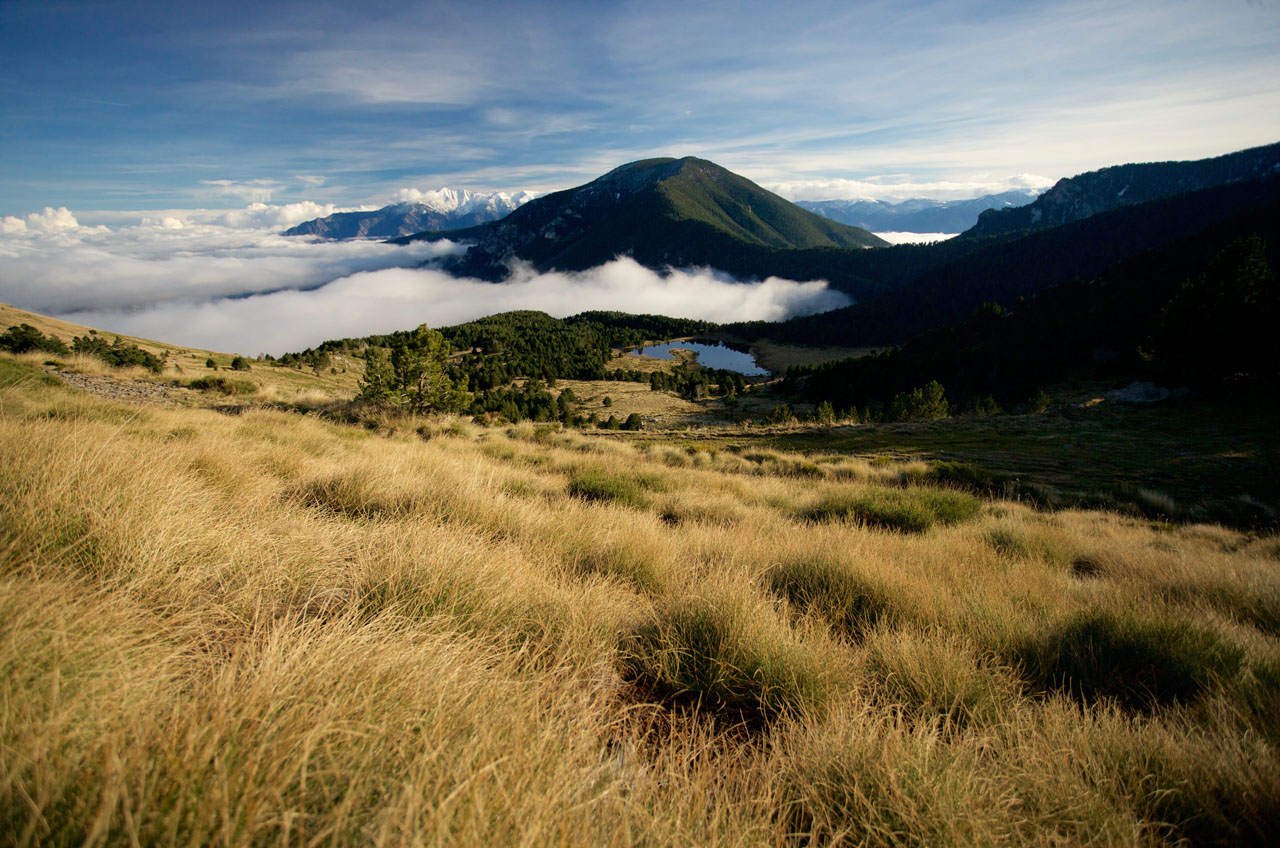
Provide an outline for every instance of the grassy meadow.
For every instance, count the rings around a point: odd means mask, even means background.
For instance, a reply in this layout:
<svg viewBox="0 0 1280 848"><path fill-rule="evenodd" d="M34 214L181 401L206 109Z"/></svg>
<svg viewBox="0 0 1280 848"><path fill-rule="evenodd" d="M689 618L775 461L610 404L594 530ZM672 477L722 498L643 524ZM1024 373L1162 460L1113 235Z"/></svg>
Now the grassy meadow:
<svg viewBox="0 0 1280 848"><path fill-rule="evenodd" d="M0 838L11 845L1070 845L1272 845L1280 821L1280 539L1269 534L982 497L943 481L928 462L740 436L702 443L646 434L579 433L541 424L483 428L463 419L370 418L355 425L265 402L225 408L128 404L84 394L50 375L30 356L0 358Z"/></svg>

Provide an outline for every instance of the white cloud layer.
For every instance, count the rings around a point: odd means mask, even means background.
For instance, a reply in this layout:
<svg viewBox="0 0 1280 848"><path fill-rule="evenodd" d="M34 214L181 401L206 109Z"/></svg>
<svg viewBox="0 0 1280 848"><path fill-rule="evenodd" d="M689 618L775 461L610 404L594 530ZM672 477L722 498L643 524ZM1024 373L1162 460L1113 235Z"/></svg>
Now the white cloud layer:
<svg viewBox="0 0 1280 848"><path fill-rule="evenodd" d="M902 244L929 243L953 238L959 233L931 233L891 232L878 232L874 234L893 245Z"/></svg>
<svg viewBox="0 0 1280 848"><path fill-rule="evenodd" d="M56 220L40 229L29 225L0 236L0 301L46 314L85 309L138 309L174 299L233 297L284 289L314 288L361 271L415 265L460 249L449 242L423 243L402 247L374 242L322 243L280 236L271 231L192 222L173 215L144 216L140 225L115 229L76 226L74 216L61 210L40 220ZM239 214L226 213L233 220L272 217L251 206Z"/></svg>
<svg viewBox="0 0 1280 848"><path fill-rule="evenodd" d="M0 235L14 235L28 233L52 233L79 229L80 225L72 213L65 207L52 208L44 207L43 211L30 213L24 218L13 216L0 217Z"/></svg>
<svg viewBox="0 0 1280 848"><path fill-rule="evenodd" d="M895 202L916 198L927 198L937 200L964 200L1019 189L1030 189L1041 191L1053 185L1056 180L1033 174L1019 174L1005 177L978 176L970 179L931 182L899 181L878 181L828 178L761 183L764 187L789 200L865 200Z"/></svg>
<svg viewBox="0 0 1280 848"><path fill-rule="evenodd" d="M822 281L796 282L773 278L745 284L712 269L687 269L658 274L624 257L585 272L540 274L521 266L504 285L454 277L417 265L464 249L446 241L401 247L374 242L314 242L244 225L279 224L285 210L256 204L233 213L169 210L138 215L139 225L112 228L81 226L67 209L49 210L7 223L0 241L0 301L104 329L177 344L226 351L279 353L313 346L323 340L410 328L422 322L438 327L512 309L537 309L560 317L591 309L610 309L721 321L777 319L838 308L850 302Z"/></svg>
<svg viewBox="0 0 1280 848"><path fill-rule="evenodd" d="M536 309L561 317L596 308L722 321L775 320L798 314L810 314L849 305L849 299L820 281L799 283L775 278L744 284L711 269L676 270L662 276L627 258L621 258L585 272L540 274L521 267L507 283L497 284L452 277L442 271L424 268L397 268L353 274L311 291L280 291L246 298L163 302L136 310L85 310L60 315L74 322L195 347L232 352L277 354L313 346L324 340L407 329L422 323L441 327L508 310Z"/></svg>

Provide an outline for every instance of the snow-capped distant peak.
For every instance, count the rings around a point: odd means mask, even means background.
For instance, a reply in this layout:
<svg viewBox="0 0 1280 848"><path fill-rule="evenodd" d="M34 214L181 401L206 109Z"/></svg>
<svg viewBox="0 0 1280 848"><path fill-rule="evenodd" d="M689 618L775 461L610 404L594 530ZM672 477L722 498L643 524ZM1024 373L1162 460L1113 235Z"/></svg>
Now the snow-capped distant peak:
<svg viewBox="0 0 1280 848"><path fill-rule="evenodd" d="M446 187L424 191L414 188L401 189L396 195L397 205L410 204L424 206L433 211L441 214L464 215L483 210L502 211L511 211L534 197L531 193L523 191L513 194L505 192L481 193Z"/></svg>

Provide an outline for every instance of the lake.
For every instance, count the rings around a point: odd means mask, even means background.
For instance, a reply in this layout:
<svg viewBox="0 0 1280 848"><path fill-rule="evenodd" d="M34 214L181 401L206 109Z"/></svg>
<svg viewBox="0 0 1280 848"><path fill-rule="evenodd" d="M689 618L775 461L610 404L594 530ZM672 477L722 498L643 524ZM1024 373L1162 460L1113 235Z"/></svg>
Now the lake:
<svg viewBox="0 0 1280 848"><path fill-rule="evenodd" d="M634 356L646 356L659 359L674 359L670 352L673 349L691 350L697 353L697 362L705 368L729 370L748 376L767 376L769 371L757 365L753 357L748 353L735 350L720 343L710 344L687 341L675 341L662 344L647 346L641 350L631 349L628 354Z"/></svg>

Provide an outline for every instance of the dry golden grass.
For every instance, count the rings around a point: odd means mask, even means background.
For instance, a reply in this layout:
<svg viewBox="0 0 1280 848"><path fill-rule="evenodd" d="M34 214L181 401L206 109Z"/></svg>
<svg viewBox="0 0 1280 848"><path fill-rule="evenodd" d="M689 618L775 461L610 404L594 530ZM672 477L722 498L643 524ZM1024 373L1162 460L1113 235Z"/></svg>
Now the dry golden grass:
<svg viewBox="0 0 1280 848"><path fill-rule="evenodd" d="M38 364L48 361L58 361L65 370L94 377L109 377L114 380L170 383L212 376L252 380L257 388L256 401L305 406L317 406L336 401L348 401L357 393L359 380L363 373L363 362L340 354L333 356L332 372L282 368L254 361L249 372L236 372L229 369L233 354L191 348L107 332L100 332L103 339L112 340L118 335L127 343L136 345L159 357L168 356L167 366L160 375L141 368L114 369L95 357L82 356L58 357L45 353L27 354L27 360ZM74 337L88 335L90 328L0 304L0 331L22 323L29 324L47 335L54 335L69 345ZM217 365L217 371L209 369L206 363L211 357ZM252 359L258 353L244 350L243 355ZM199 403L206 399L194 396L189 402Z"/></svg>
<svg viewBox="0 0 1280 848"><path fill-rule="evenodd" d="M529 424L488 430L459 419L370 421L371 430L279 411L132 407L90 397L47 380L37 368L0 357L0 839L7 844L431 844L718 845L1267 844L1280 825L1280 545L1215 526L1163 528L1101 512L1036 513L1017 503L985 502L914 525L885 524L881 510L922 509L955 494L920 486L920 468L762 451L717 452L617 440Z"/></svg>

